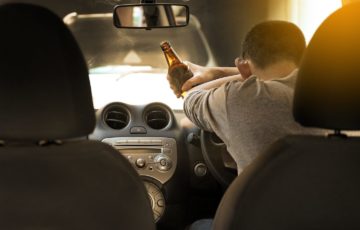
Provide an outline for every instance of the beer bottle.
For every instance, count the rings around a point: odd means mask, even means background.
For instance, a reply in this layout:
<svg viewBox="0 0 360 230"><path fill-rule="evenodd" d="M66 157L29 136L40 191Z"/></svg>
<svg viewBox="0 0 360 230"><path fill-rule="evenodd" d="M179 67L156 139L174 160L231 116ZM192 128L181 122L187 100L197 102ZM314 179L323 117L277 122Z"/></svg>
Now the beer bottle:
<svg viewBox="0 0 360 230"><path fill-rule="evenodd" d="M193 74L187 65L182 62L182 61L177 54L168 41L163 41L160 45L162 50L163 50L166 60L168 64L168 74L170 77L170 83L174 86L175 86L178 93L182 94L182 90L181 89L183 84L189 79L193 76Z"/></svg>

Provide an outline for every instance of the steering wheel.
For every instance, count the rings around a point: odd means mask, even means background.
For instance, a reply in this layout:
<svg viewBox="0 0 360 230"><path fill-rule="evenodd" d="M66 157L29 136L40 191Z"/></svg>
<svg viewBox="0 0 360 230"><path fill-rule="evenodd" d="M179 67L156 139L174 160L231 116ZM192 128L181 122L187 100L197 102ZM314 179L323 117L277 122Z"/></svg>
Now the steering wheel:
<svg viewBox="0 0 360 230"><path fill-rule="evenodd" d="M237 175L237 168L235 162L227 151L226 146L220 138L216 136L216 134L202 130L201 131L200 137L202 153L205 161L208 167L210 172L219 183L225 188L230 185L230 184L234 179Z"/></svg>

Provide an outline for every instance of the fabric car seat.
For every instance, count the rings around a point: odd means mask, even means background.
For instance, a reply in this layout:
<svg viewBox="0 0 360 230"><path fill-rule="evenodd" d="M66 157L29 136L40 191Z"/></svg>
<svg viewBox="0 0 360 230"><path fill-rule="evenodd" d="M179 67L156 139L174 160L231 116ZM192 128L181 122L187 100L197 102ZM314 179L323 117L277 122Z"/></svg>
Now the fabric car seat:
<svg viewBox="0 0 360 230"><path fill-rule="evenodd" d="M254 161L232 184L226 192L218 208L213 225L213 229L227 230L232 229L247 230L252 229L257 230L314 229L318 230L341 229L360 229L360 137L349 137L343 130L360 130L360 4L351 4L340 9L327 18L317 30L310 42L299 70L299 74L295 90L293 113L296 120L304 126L328 129L332 132L327 136L288 136L273 144L271 148Z"/></svg>
<svg viewBox="0 0 360 230"><path fill-rule="evenodd" d="M87 67L81 52L71 33L59 17L43 7L26 4L6 4L0 6L0 109L0 229L9 230L52 229L56 230L83 229L90 230L109 229L155 229L152 211L146 190L139 176L126 159L111 147L100 142L86 140L86 136L91 133L95 125L95 118Z"/></svg>

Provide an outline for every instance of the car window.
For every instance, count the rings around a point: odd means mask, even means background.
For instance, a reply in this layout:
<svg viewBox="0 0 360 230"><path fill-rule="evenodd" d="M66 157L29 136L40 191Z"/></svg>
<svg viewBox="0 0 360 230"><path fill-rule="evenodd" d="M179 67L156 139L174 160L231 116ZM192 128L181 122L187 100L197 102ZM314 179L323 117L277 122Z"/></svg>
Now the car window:
<svg viewBox="0 0 360 230"><path fill-rule="evenodd" d="M207 46L207 43L200 29L200 24L194 15L191 18L188 26L174 29L158 29L148 30L118 29L113 26L112 19L112 14L99 14L79 15L72 13L65 17L64 20L69 26L80 46L83 52L89 68L95 109L113 101L121 101L126 103L139 104L144 104L153 101L159 101L167 104L174 109L182 110L182 100L176 98L170 89L166 79L167 69L167 64L163 54L160 48L160 41L169 40L172 44L176 51L183 60L190 60L201 65L208 65L211 60L211 55Z"/></svg>

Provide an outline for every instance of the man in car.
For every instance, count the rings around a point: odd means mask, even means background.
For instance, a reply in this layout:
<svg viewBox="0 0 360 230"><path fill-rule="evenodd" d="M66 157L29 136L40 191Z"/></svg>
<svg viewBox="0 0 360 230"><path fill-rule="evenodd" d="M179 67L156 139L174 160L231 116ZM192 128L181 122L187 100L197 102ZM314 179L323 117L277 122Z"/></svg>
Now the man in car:
<svg viewBox="0 0 360 230"><path fill-rule="evenodd" d="M195 76L190 79L183 85L182 90L187 91L184 103L184 110L188 118L196 125L203 130L215 132L225 143L229 152L237 164L239 174L252 160L272 143L285 135L307 133L313 131L304 128L294 121L292 114L292 105L294 86L300 61L306 45L304 36L299 28L291 23L283 21L267 21L257 25L248 32L242 44L241 58L235 60L236 67L202 67L191 63L187 63ZM199 86L191 88L194 84Z"/></svg>

